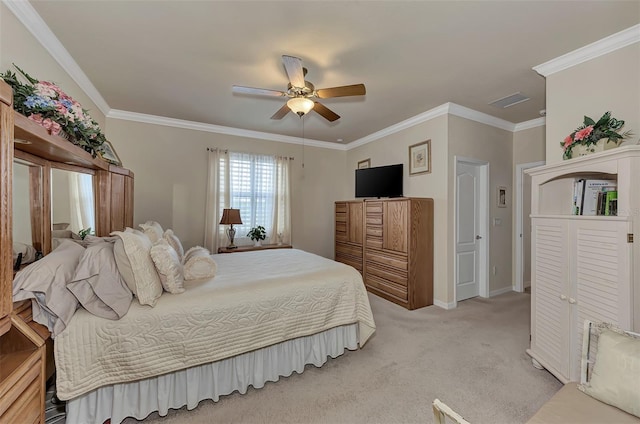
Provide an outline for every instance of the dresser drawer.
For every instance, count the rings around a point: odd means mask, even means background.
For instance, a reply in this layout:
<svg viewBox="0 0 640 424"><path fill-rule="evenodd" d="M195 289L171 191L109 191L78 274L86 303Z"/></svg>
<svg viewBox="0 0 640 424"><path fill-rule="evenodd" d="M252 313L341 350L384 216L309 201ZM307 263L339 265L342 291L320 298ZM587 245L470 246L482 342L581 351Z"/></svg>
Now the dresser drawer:
<svg viewBox="0 0 640 424"><path fill-rule="evenodd" d="M367 225L366 228L366 235L369 236L375 237L382 238L383 234L383 230L382 226L374 225Z"/></svg>
<svg viewBox="0 0 640 424"><path fill-rule="evenodd" d="M384 216L375 214L376 215L367 214L366 217L366 224L367 226L372 225L376 225L381 226L383 223L383 217Z"/></svg>
<svg viewBox="0 0 640 424"><path fill-rule="evenodd" d="M404 302L408 301L407 287L397 284L393 282L369 273L369 269L368 268L365 276L366 286L368 286L377 289Z"/></svg>
<svg viewBox="0 0 640 424"><path fill-rule="evenodd" d="M354 245L341 243L336 243L335 250L336 254L345 254L354 256L359 257L362 261L362 247Z"/></svg>
<svg viewBox="0 0 640 424"><path fill-rule="evenodd" d="M345 203L336 203L335 206L335 210L336 214L341 213L346 213L347 209L347 204Z"/></svg>
<svg viewBox="0 0 640 424"><path fill-rule="evenodd" d="M368 275L373 275L406 287L408 283L407 284L408 273L394 268L387 267L383 265L376 262L372 262L367 260L365 263L366 267L366 271Z"/></svg>
<svg viewBox="0 0 640 424"><path fill-rule="evenodd" d="M336 253L335 260L337 261L353 267L361 273L363 270L362 265L362 261L361 257L356 257L351 255Z"/></svg>
<svg viewBox="0 0 640 424"><path fill-rule="evenodd" d="M17 398L0 417L0 423L33 423L38 422L41 415L41 394L40 379L36 377L26 388L26 389L18 394Z"/></svg>
<svg viewBox="0 0 640 424"><path fill-rule="evenodd" d="M336 212L335 217L335 221L337 222L346 223L346 212Z"/></svg>
<svg viewBox="0 0 640 424"><path fill-rule="evenodd" d="M365 203L366 207L366 213L368 214L372 213L377 214L382 214L383 212L383 203L381 202L374 202L376 201L370 202L369 201Z"/></svg>
<svg viewBox="0 0 640 424"><path fill-rule="evenodd" d="M400 256L390 255L382 252L366 251L366 257L367 263L376 263L384 265L406 273L408 270L408 261L406 257Z"/></svg>

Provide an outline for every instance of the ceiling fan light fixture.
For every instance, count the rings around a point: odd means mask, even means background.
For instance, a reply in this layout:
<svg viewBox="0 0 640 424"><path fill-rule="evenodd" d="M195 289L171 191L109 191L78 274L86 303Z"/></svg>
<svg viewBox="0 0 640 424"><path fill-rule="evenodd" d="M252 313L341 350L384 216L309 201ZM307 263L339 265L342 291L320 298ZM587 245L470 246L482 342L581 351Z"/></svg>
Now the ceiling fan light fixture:
<svg viewBox="0 0 640 424"><path fill-rule="evenodd" d="M314 107L314 103L311 99L303 97L294 97L287 101L287 105L293 112L297 114L301 117L309 112Z"/></svg>

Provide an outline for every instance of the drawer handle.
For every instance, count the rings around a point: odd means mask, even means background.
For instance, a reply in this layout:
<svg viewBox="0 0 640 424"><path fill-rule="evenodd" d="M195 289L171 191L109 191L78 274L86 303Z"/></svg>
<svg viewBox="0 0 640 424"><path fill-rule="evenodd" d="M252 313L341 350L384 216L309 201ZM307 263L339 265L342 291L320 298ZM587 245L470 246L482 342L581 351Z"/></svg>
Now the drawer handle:
<svg viewBox="0 0 640 424"><path fill-rule="evenodd" d="M575 304L578 302L573 298L569 298L569 303L571 304Z"/></svg>

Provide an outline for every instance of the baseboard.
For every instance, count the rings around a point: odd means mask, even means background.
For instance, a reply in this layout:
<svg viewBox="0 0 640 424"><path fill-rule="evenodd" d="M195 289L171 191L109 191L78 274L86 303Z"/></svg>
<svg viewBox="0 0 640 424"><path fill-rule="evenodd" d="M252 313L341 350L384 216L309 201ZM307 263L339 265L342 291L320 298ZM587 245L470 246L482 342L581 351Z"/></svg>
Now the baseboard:
<svg viewBox="0 0 640 424"><path fill-rule="evenodd" d="M444 309L446 310L455 309L456 307L456 302L447 303L436 299L434 299L434 305Z"/></svg>
<svg viewBox="0 0 640 424"><path fill-rule="evenodd" d="M489 297L493 297L496 296L509 292L513 291L513 288L511 287L507 287L499 289L490 292Z"/></svg>

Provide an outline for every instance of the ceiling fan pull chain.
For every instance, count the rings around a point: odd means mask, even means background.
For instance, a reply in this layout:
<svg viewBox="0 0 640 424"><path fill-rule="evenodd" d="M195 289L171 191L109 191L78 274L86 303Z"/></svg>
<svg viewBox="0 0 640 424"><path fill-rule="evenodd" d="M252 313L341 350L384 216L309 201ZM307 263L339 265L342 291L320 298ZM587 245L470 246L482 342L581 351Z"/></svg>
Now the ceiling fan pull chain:
<svg viewBox="0 0 640 424"><path fill-rule="evenodd" d="M302 121L302 168L304 168L304 157L305 139L305 131L304 118L304 114L303 116L299 116Z"/></svg>

